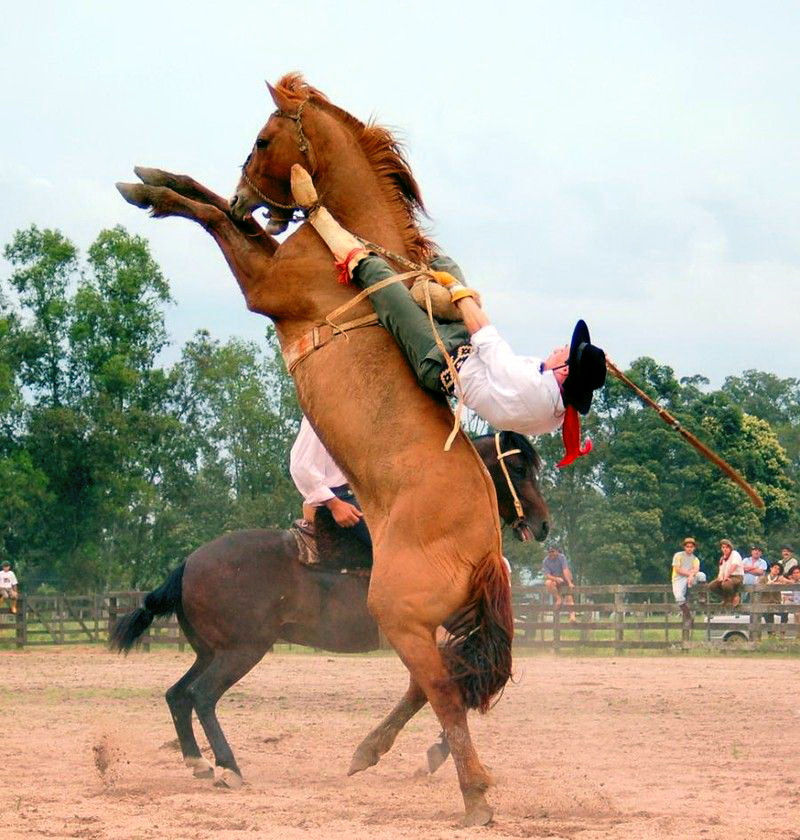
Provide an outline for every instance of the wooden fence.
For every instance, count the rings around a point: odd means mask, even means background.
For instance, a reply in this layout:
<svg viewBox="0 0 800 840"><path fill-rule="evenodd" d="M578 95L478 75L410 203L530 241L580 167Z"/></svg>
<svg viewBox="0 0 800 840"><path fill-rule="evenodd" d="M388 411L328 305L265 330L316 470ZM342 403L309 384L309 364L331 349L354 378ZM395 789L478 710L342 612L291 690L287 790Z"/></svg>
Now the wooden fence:
<svg viewBox="0 0 800 840"><path fill-rule="evenodd" d="M701 603L697 596L689 603L695 618L693 629L686 626L673 598L671 587L664 585L575 587L575 605L555 608L543 586L514 587L515 643L519 648L537 648L558 651L573 649L606 649L618 655L628 650L686 650L694 648L731 646L722 636L733 633L738 647L753 648L766 639L788 640L797 645L800 626L800 604L763 604L763 589L744 587L745 602L734 611L717 603ZM0 615L0 645L21 648L30 646L105 643L118 618L141 604L147 592L119 591L93 595L32 595L19 597L17 615L11 614L6 601ZM187 642L174 618L155 621L142 637L142 649L149 650L151 645L177 645L182 651ZM800 585L781 585L780 591L800 591ZM780 613L790 619L788 623L776 623ZM764 616L774 616L773 624L766 623Z"/></svg>
<svg viewBox="0 0 800 840"><path fill-rule="evenodd" d="M620 655L627 650L657 650L726 647L754 648L766 638L798 640L800 604L763 604L764 588L743 587L744 603L734 610L717 602L709 602L705 594L691 592L689 604L694 619L693 626L687 626L674 600L671 585L576 586L573 592L575 604L554 608L544 586L514 587L515 644L519 647L559 650L600 648ZM800 585L780 585L780 591L800 591ZM782 615L783 623L776 623Z"/></svg>
<svg viewBox="0 0 800 840"><path fill-rule="evenodd" d="M107 643L111 630L121 616L142 604L147 592L131 591L116 591L103 594L87 595L39 595L19 596L16 615L10 613L7 600L0 616L0 644L13 642L17 648L32 646ZM188 643L181 631L175 616L165 620L158 619L142 636L142 646L145 651L154 643L178 646L181 651Z"/></svg>

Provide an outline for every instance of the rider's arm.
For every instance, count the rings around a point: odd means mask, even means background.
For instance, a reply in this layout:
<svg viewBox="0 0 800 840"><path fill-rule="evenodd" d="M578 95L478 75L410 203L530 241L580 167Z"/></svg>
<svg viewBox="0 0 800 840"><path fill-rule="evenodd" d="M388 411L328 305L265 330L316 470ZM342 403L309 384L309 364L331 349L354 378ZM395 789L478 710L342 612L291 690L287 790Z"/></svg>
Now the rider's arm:
<svg viewBox="0 0 800 840"><path fill-rule="evenodd" d="M303 416L299 433L290 453L290 473L295 485L307 504L316 507L324 504L335 497L326 479L328 469L333 462L327 451L319 440L307 419ZM340 484L346 483L343 479Z"/></svg>
<svg viewBox="0 0 800 840"><path fill-rule="evenodd" d="M472 335L484 327L489 326L491 322L486 314L473 298L464 298L456 302L456 304L462 316L464 324L470 335Z"/></svg>

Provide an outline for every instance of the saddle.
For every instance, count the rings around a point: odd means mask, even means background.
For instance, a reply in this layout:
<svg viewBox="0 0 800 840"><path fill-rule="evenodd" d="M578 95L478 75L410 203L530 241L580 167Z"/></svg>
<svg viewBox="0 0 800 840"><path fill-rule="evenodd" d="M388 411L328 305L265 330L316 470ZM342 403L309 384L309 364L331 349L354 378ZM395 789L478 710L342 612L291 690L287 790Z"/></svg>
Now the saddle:
<svg viewBox="0 0 800 840"><path fill-rule="evenodd" d="M367 546L348 529L338 526L328 508L322 507L317 509L315 521L311 524L305 520L295 520L290 530L298 545L298 562L314 570L347 574L370 575L372 563L372 555Z"/></svg>

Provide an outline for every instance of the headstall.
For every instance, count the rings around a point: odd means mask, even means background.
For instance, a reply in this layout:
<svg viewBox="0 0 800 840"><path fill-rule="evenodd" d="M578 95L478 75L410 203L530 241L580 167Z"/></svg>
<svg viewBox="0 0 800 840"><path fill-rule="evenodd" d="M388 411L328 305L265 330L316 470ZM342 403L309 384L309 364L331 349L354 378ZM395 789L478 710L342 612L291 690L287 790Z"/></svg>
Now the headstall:
<svg viewBox="0 0 800 840"><path fill-rule="evenodd" d="M503 453L500 441L501 432L497 432L494 437L497 457L509 488L517 515L520 520L524 520L524 511L504 461L505 458L515 454L521 454L520 448L508 450Z"/></svg>
<svg viewBox="0 0 800 840"><path fill-rule="evenodd" d="M250 160L249 156L242 166L242 178L248 186L266 205L280 209L293 211L300 214L298 220L307 217L307 211L303 208L296 204L284 204L268 197L256 186L246 173L246 168ZM302 125L302 113L307 100L300 103L296 112L291 114L278 109L271 116L281 117L295 121L298 139L298 149L309 159L310 144L304 133Z"/></svg>

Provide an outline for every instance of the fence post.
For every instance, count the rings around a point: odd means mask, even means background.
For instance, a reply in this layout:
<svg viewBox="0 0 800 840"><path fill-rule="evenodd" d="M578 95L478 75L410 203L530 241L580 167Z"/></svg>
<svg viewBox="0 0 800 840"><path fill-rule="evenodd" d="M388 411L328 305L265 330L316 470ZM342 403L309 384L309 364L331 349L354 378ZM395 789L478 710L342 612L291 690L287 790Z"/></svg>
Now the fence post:
<svg viewBox="0 0 800 840"><path fill-rule="evenodd" d="M755 642L760 643L762 639L761 620L761 614L758 608L761 600L760 593L756 592L751 592L749 601L750 619L749 625L750 637L751 642ZM756 607L755 612L752 608Z"/></svg>
<svg viewBox="0 0 800 840"><path fill-rule="evenodd" d="M560 616L561 612L560 606L553 604L553 647L554 653L558 654L560 650L561 632Z"/></svg>
<svg viewBox="0 0 800 840"><path fill-rule="evenodd" d="M107 641L111 641L112 634L117 621L117 613L118 605L116 596L108 596L108 614Z"/></svg>
<svg viewBox="0 0 800 840"><path fill-rule="evenodd" d="M16 627L16 649L23 649L27 641L26 610L26 601L24 595L20 595L17 600L17 611L15 619Z"/></svg>
<svg viewBox="0 0 800 840"><path fill-rule="evenodd" d="M58 637L59 643L63 644L65 641L65 624L64 619L65 609L64 596L61 594L57 594L55 603L58 619Z"/></svg>
<svg viewBox="0 0 800 840"><path fill-rule="evenodd" d="M615 626L615 632L614 649L615 655L620 655L624 653L624 596L621 586L616 586L614 592Z"/></svg>

